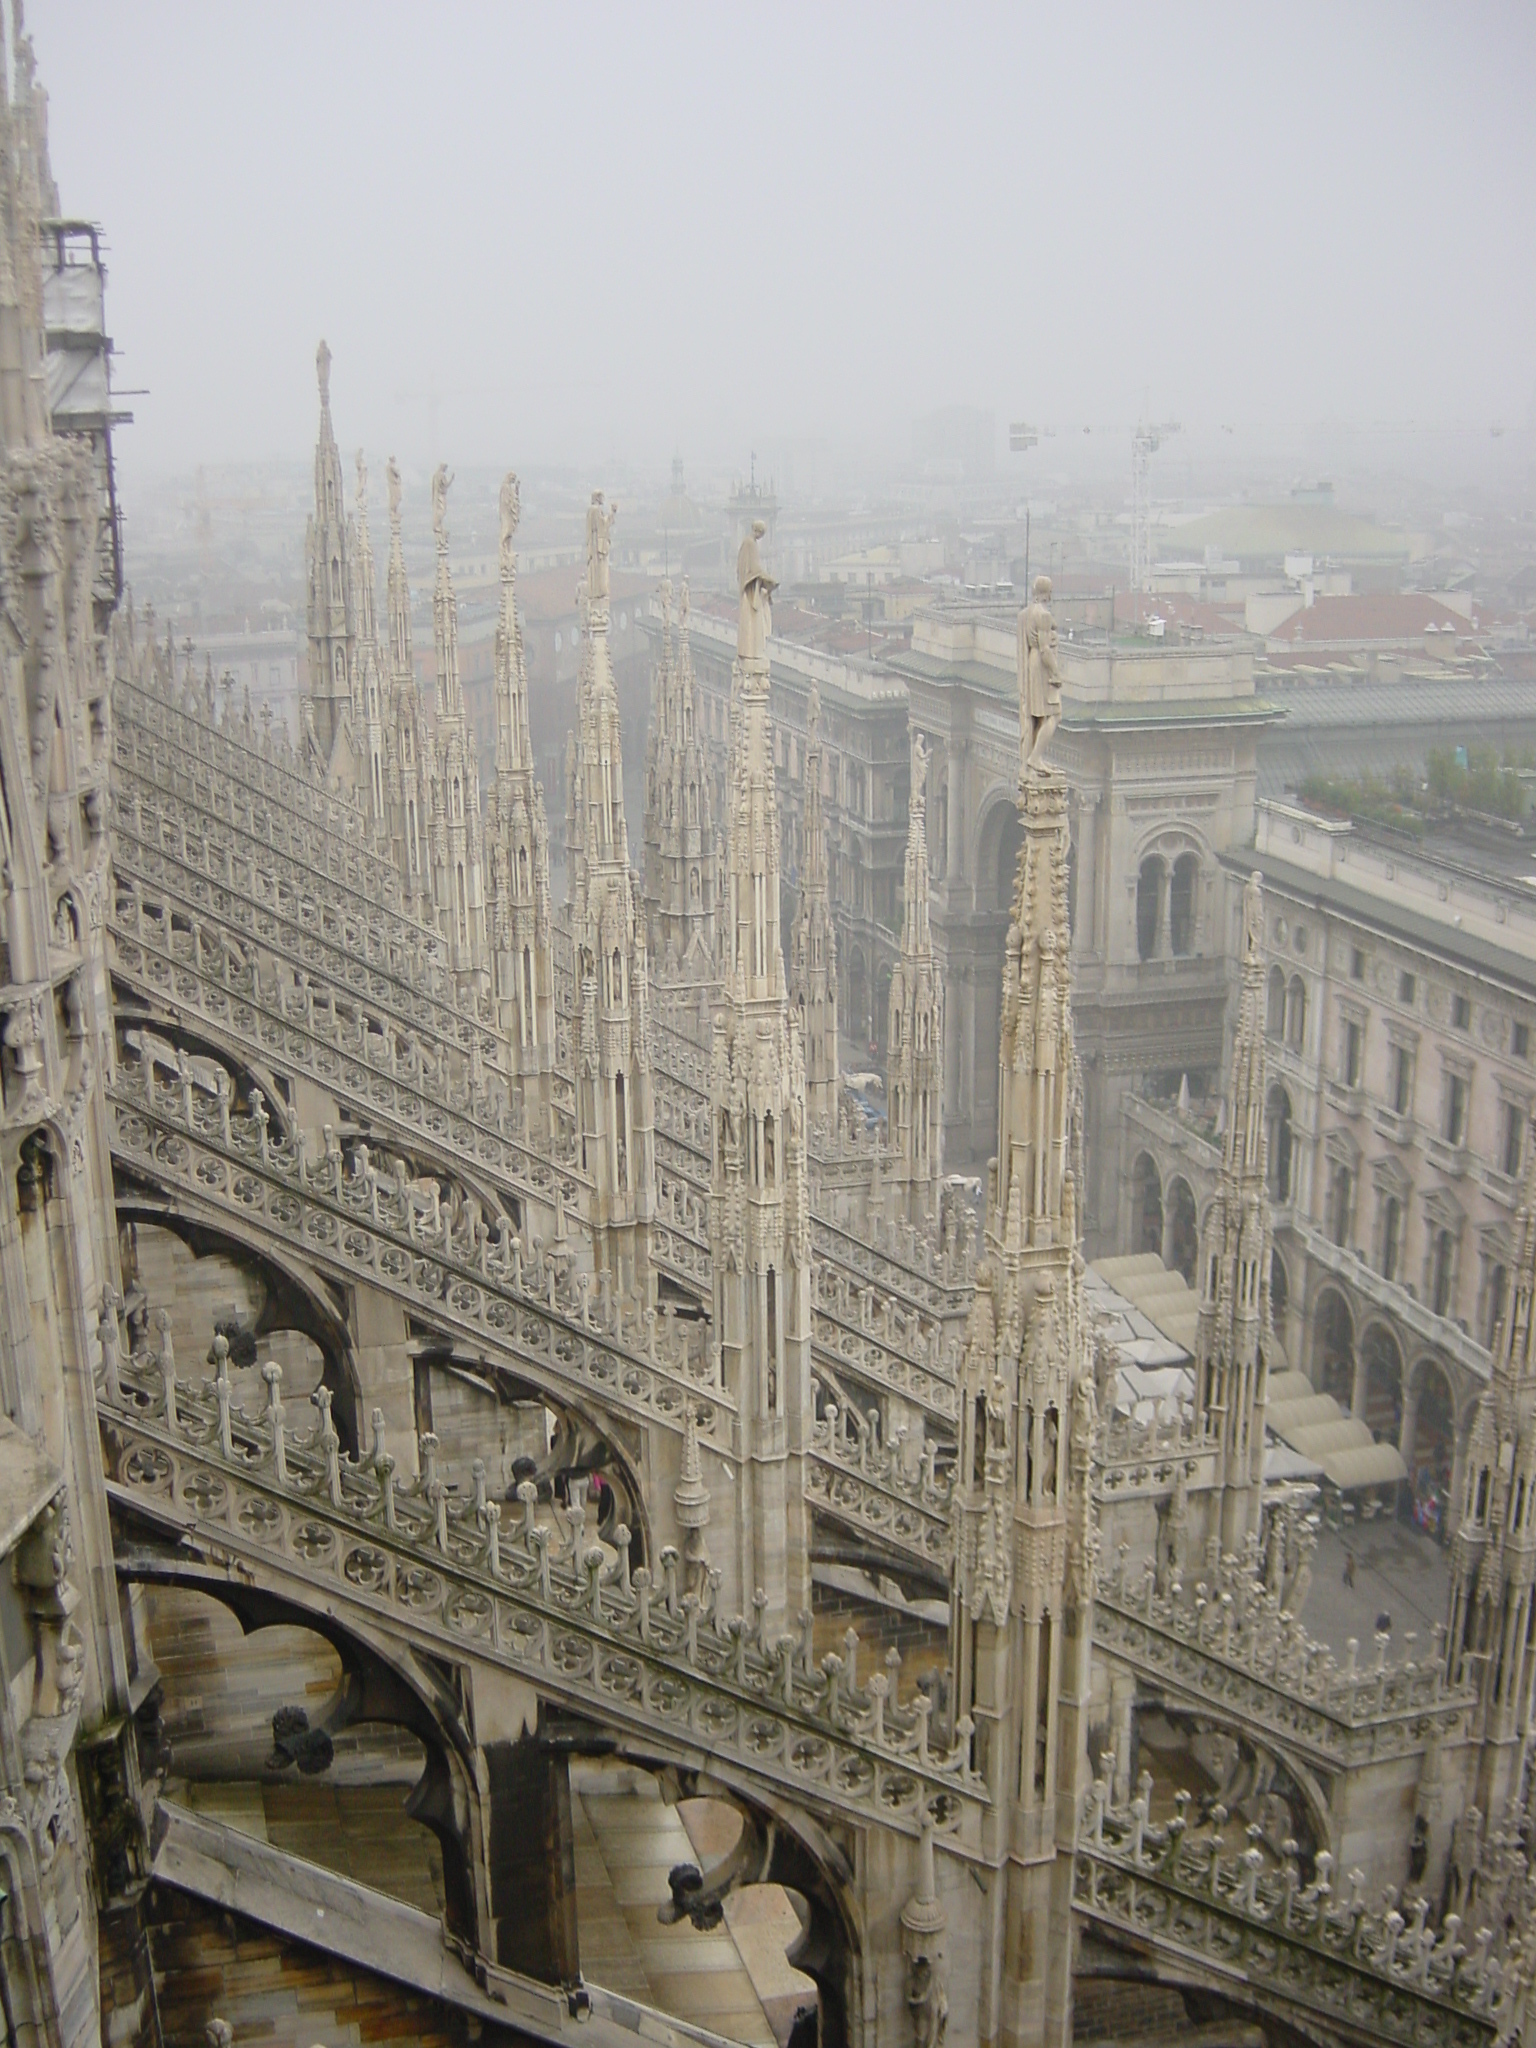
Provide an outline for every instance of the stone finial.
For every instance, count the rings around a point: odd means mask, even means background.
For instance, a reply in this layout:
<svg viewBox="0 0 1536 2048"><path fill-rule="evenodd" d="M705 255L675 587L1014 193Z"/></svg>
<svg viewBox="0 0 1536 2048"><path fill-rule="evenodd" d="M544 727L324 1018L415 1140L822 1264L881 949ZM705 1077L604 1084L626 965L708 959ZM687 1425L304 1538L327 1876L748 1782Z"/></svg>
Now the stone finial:
<svg viewBox="0 0 1536 2048"><path fill-rule="evenodd" d="M316 363L319 392L322 408L328 409L330 397L330 375L332 356L326 341L322 338L317 346Z"/></svg>

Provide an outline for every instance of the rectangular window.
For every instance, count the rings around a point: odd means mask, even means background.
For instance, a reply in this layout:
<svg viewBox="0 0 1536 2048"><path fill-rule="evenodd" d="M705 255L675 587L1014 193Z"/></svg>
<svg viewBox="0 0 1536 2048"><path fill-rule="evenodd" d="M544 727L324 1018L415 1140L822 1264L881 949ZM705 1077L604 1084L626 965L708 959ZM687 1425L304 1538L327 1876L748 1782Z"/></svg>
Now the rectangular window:
<svg viewBox="0 0 1536 2048"><path fill-rule="evenodd" d="M1365 955L1359 947L1352 949L1351 958L1351 975L1353 979L1359 981L1364 979L1365 973Z"/></svg>
<svg viewBox="0 0 1536 2048"><path fill-rule="evenodd" d="M1412 1099L1413 1069L1413 1055L1409 1048L1402 1046L1394 1046L1392 1051L1390 1100L1393 1111L1400 1116L1409 1115Z"/></svg>
<svg viewBox="0 0 1536 2048"><path fill-rule="evenodd" d="M1530 1026L1524 1022L1516 1022L1513 1027L1512 1040L1513 1057L1524 1059L1529 1058L1530 1044Z"/></svg>
<svg viewBox="0 0 1536 2048"><path fill-rule="evenodd" d="M1448 1144L1459 1147L1466 1137L1468 1085L1465 1077L1454 1073L1447 1076L1444 1104L1443 1136Z"/></svg>
<svg viewBox="0 0 1536 2048"><path fill-rule="evenodd" d="M1518 1176L1523 1161L1524 1132L1528 1112L1523 1105L1507 1101L1503 1106L1503 1123L1501 1147L1501 1168L1505 1175L1513 1178Z"/></svg>
<svg viewBox="0 0 1536 2048"><path fill-rule="evenodd" d="M1460 1031L1470 1030L1471 1018L1470 999L1463 995L1455 995L1453 999L1453 1027Z"/></svg>
<svg viewBox="0 0 1536 2048"><path fill-rule="evenodd" d="M1415 1000L1416 988L1415 976L1408 972L1401 972L1399 978L1399 1001L1406 1006L1411 1006Z"/></svg>
<svg viewBox="0 0 1536 2048"><path fill-rule="evenodd" d="M1359 1021L1347 1020L1344 1027L1342 1078L1347 1086L1353 1088L1359 1085L1361 1076L1363 1043L1363 1029Z"/></svg>

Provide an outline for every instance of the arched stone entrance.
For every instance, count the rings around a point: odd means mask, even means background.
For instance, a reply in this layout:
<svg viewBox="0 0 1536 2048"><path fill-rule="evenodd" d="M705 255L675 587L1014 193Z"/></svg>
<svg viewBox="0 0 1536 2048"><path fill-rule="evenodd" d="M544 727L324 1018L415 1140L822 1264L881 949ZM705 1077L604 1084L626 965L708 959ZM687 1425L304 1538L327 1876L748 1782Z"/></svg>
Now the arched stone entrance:
<svg viewBox="0 0 1536 2048"><path fill-rule="evenodd" d="M1355 1370L1355 1340L1353 1319L1344 1298L1335 1288L1325 1288L1320 1292L1314 1307L1311 1376L1314 1387L1320 1392L1330 1393L1345 1410L1352 1405Z"/></svg>
<svg viewBox="0 0 1536 2048"><path fill-rule="evenodd" d="M1161 1258L1163 1252L1164 1214L1161 1182L1157 1167L1150 1154L1144 1151L1136 1157L1132 1173L1132 1201L1130 1249L1138 1253L1153 1253Z"/></svg>
<svg viewBox="0 0 1536 2048"><path fill-rule="evenodd" d="M1403 1419L1402 1351L1391 1331L1380 1322L1369 1324L1363 1334L1358 1358L1355 1412L1361 1415L1379 1441L1398 1443Z"/></svg>
<svg viewBox="0 0 1536 2048"><path fill-rule="evenodd" d="M1167 1239L1163 1260L1170 1269L1179 1271L1190 1285L1194 1284L1198 1259L1199 1224L1195 1197L1187 1180L1179 1175L1169 1182L1167 1202Z"/></svg>

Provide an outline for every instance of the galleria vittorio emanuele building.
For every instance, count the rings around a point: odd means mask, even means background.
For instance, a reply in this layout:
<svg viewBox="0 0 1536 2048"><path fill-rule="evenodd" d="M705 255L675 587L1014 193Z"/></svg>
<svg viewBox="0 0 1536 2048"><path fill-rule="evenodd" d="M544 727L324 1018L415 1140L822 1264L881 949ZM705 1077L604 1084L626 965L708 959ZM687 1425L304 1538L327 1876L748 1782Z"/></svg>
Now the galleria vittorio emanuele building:
<svg viewBox="0 0 1536 2048"><path fill-rule="evenodd" d="M0 1965L12 2048L218 2042L739 2041L854 2048L1147 2039L1490 2048L1522 2034L1536 1941L1526 1843L1536 1636L1536 1152L1517 1128L1502 1291L1466 1348L1445 1616L1435 1629L1331 1640L1308 1624L1326 1526L1320 1471L1270 1427L1307 1400L1274 1286L1273 1062L1298 1050L1271 1011L1275 916L1251 845L1212 873L1203 910L1227 1020L1191 1246L1187 1399L1135 1400L1120 1293L1085 1261L1085 1077L1074 1028L1075 789L1049 578L1019 614L992 1142L979 1193L944 1161L947 985L929 901L942 788L914 725L899 920L884 1020L886 1122L851 1115L842 1077L819 698L789 752L775 734L772 550L748 522L735 565L725 734L704 713L688 584L658 587L644 791L626 790L609 583L616 510L595 490L586 517L577 713L564 761L563 899L531 732L514 475L500 489L493 732L475 733L461 677L447 468L432 479L434 699L418 689L396 468L381 590L362 459L349 480L332 423L346 377L322 342L306 590L307 680L291 733L183 654L124 594L96 242L62 220L29 45L18 36L0 134L0 1164L0 1657ZM789 879L782 812L793 763L796 863Z"/></svg>

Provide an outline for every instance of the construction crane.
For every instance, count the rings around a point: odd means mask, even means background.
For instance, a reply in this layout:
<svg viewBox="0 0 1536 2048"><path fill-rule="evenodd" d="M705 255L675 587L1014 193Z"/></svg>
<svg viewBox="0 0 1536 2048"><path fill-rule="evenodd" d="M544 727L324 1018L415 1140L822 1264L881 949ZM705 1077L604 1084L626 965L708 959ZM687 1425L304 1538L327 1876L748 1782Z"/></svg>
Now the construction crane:
<svg viewBox="0 0 1536 2048"><path fill-rule="evenodd" d="M1174 420L1155 424L1138 424L1132 436L1133 484L1133 515L1131 545L1131 587L1135 592L1148 592L1151 586L1150 496L1149 492L1150 458L1159 449L1162 439L1180 432L1180 424Z"/></svg>

